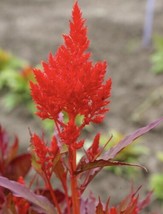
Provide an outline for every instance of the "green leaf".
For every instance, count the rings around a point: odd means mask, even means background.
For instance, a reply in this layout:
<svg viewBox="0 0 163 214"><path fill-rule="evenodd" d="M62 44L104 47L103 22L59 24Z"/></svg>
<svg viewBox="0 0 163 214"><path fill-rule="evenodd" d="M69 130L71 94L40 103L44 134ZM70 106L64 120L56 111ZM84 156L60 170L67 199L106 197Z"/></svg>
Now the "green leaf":
<svg viewBox="0 0 163 214"><path fill-rule="evenodd" d="M157 153L157 157L159 161L160 160L162 163L163 161L163 151L161 151Z"/></svg>
<svg viewBox="0 0 163 214"><path fill-rule="evenodd" d="M151 59L152 63L152 71L157 74L162 73L163 73L163 37L162 37L159 36L155 37L154 41L155 51L152 55Z"/></svg>
<svg viewBox="0 0 163 214"><path fill-rule="evenodd" d="M6 95L4 96L6 97L3 97L2 101L4 104L5 108L7 111L11 111L13 108L17 106L17 105L20 101L20 97L19 97L14 93L10 93Z"/></svg>
<svg viewBox="0 0 163 214"><path fill-rule="evenodd" d="M158 174L160 173L156 174L155 174L151 176L150 181L150 185L153 190L154 188L154 195L155 195L157 199L162 200L163 200L163 173Z"/></svg>

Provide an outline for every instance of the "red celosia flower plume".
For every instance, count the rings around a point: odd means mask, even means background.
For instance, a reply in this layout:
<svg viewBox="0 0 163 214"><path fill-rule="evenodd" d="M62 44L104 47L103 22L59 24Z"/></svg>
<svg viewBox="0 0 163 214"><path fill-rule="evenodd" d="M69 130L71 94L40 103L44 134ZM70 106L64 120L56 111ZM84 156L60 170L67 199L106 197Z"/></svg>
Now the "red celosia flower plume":
<svg viewBox="0 0 163 214"><path fill-rule="evenodd" d="M31 136L31 141L32 149L34 152L36 161L41 167L41 173L44 172L48 178L50 178L52 174L53 169L53 162L57 156L58 152L58 147L57 142L55 137L53 137L52 142L51 140L50 146L47 146L44 141L45 140L38 138L40 137L35 134Z"/></svg>
<svg viewBox="0 0 163 214"><path fill-rule="evenodd" d="M84 25L85 21L82 17L78 4L75 3L72 14L72 20L70 23L70 31L69 35L64 35L64 44L60 47L55 55L50 54L48 63L43 62L43 71L36 69L34 71L37 83L31 83L32 96L37 105L38 110L37 114L43 119L47 118L52 119L56 122L58 121L58 116L60 112L65 112L68 114L69 120L75 120L77 115L83 115L83 126L91 122L98 123L102 121L105 112L108 111L107 105L110 101L108 99L110 95L111 85L111 78L104 82L104 78L106 71L106 62L98 62L94 65L90 59L90 54L87 50L89 46L89 41L87 38L87 29Z"/></svg>

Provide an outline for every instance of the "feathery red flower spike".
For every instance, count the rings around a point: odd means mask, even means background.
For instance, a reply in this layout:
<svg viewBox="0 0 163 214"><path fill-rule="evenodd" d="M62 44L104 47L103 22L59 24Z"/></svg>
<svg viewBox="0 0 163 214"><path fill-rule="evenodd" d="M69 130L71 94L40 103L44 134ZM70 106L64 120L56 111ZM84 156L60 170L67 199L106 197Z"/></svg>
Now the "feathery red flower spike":
<svg viewBox="0 0 163 214"><path fill-rule="evenodd" d="M70 23L70 31L69 35L63 35L65 44L59 48L55 55L50 54L48 63L43 62L43 73L40 69L35 69L34 72L37 82L37 84L31 83L32 96L37 105L38 110L37 114L43 119L50 118L48 119L58 120L58 114L63 111L67 112L70 120L75 118L78 114L83 115L85 123L94 122L102 122L104 113L109 109L105 106L109 103L108 98L110 95L111 83L111 79L109 79L104 83L104 76L106 72L106 62L97 62L94 66L90 58L90 54L87 50L89 46L89 41L87 38L87 29L84 25L85 21L82 17L82 15L77 3L74 6L72 14L72 20Z"/></svg>
<svg viewBox="0 0 163 214"><path fill-rule="evenodd" d="M87 51L89 46L89 41L87 37L87 29L85 26L85 21L82 17L82 14L77 3L75 3L72 14L72 21L70 21L70 30L69 35L63 35L64 40L64 44L60 46L55 55L50 54L49 59L47 63L43 62L43 72L39 69L34 69L34 72L37 83L31 83L31 92L33 99L36 103L38 111L37 115L43 119L48 118L54 120L56 124L62 123L59 120L59 112L66 112L68 116L69 120L68 124L62 124L64 128L61 133L63 137L68 130L73 130L76 125L76 132L72 138L73 141L76 141L80 133L80 129L91 122L98 123L102 122L105 112L108 111L108 106L111 88L111 79L104 81L107 66L106 62L98 62L94 64L90 59L90 53ZM77 115L83 115L83 121L79 128L75 122Z"/></svg>

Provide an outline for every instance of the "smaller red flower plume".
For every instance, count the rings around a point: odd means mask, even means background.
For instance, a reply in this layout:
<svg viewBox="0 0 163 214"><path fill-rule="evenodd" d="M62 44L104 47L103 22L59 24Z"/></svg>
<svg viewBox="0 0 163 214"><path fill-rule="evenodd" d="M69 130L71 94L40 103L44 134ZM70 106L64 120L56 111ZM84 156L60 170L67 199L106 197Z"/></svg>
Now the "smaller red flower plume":
<svg viewBox="0 0 163 214"><path fill-rule="evenodd" d="M51 142L49 146L46 145L43 139L41 139L35 134L31 136L31 142L33 154L35 155L36 162L40 165L42 172L43 172L50 178L52 174L53 170L53 162L57 156L58 152L58 148L57 141L55 137L53 137Z"/></svg>
<svg viewBox="0 0 163 214"><path fill-rule="evenodd" d="M85 21L82 16L78 3L75 3L72 14L72 20L70 23L70 31L69 35L64 35L64 46L62 44L55 55L50 54L48 63L43 62L43 71L34 68L34 72L37 83L31 83L31 93L33 98L36 103L38 111L37 114L43 119L48 118L57 121L60 112L65 112L68 114L69 120L75 120L77 115L83 115L83 126L91 122L99 123L103 120L104 114L108 110L107 105L109 101L111 86L111 78L104 82L104 78L107 66L106 62L98 62L94 64L90 59L90 54L87 50L89 46L89 41L87 38L87 29L84 25Z"/></svg>
<svg viewBox="0 0 163 214"><path fill-rule="evenodd" d="M91 146L89 147L86 153L87 153L87 156L90 161L92 161L96 159L97 159L97 158L100 154L100 146L99 148L100 140L100 134L98 133L95 137L93 142Z"/></svg>

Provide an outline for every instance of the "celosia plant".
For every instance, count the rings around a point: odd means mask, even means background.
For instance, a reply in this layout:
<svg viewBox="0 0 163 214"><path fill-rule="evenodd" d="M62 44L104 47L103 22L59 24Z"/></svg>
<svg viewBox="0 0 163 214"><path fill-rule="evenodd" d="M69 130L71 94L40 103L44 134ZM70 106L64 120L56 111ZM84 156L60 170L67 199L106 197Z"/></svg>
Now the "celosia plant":
<svg viewBox="0 0 163 214"><path fill-rule="evenodd" d="M119 165L138 166L137 164L133 164L116 161L114 159L118 153L140 136L156 126L163 120L162 118L134 132L123 139L107 151L104 150L105 146L112 140L110 138L102 149L99 144L100 134L96 135L91 145L87 150L85 147L85 141L81 139L81 133L84 127L91 123L102 123L105 114L108 110L108 105L110 101L111 79L104 80L107 66L106 62L98 62L94 64L90 58L90 53L88 52L89 42L87 35L87 29L79 7L77 2L73 6L72 19L70 23L70 31L69 35L64 35L64 43L58 50L55 55L50 54L48 63L43 62L43 71L38 69L34 69L36 82L31 84L31 93L37 108L37 115L43 119L51 119L54 123L54 135L49 143L45 141L44 137L39 137L36 133L31 133L31 145L30 149L32 158L32 164L37 173L30 185L35 182L35 188L27 188L25 182L21 178L16 182L1 176L0 181L1 186L12 191L6 193L2 188L1 193L3 200L1 207L2 213L34 214L41 213L52 214L56 213L61 214L117 214L121 213L128 214L138 214L149 202L151 193L140 203L137 193L133 192L118 205L110 208L109 199L105 205L100 200L96 200L91 193L88 198L84 198L83 194L87 186L103 167ZM84 154L81 159L77 163L77 154L78 150L83 150ZM57 178L60 181L62 189L58 190L54 182ZM38 174L44 182L44 187L38 185ZM82 122L77 123L78 116L82 116ZM65 114L67 119L63 119Z"/></svg>

